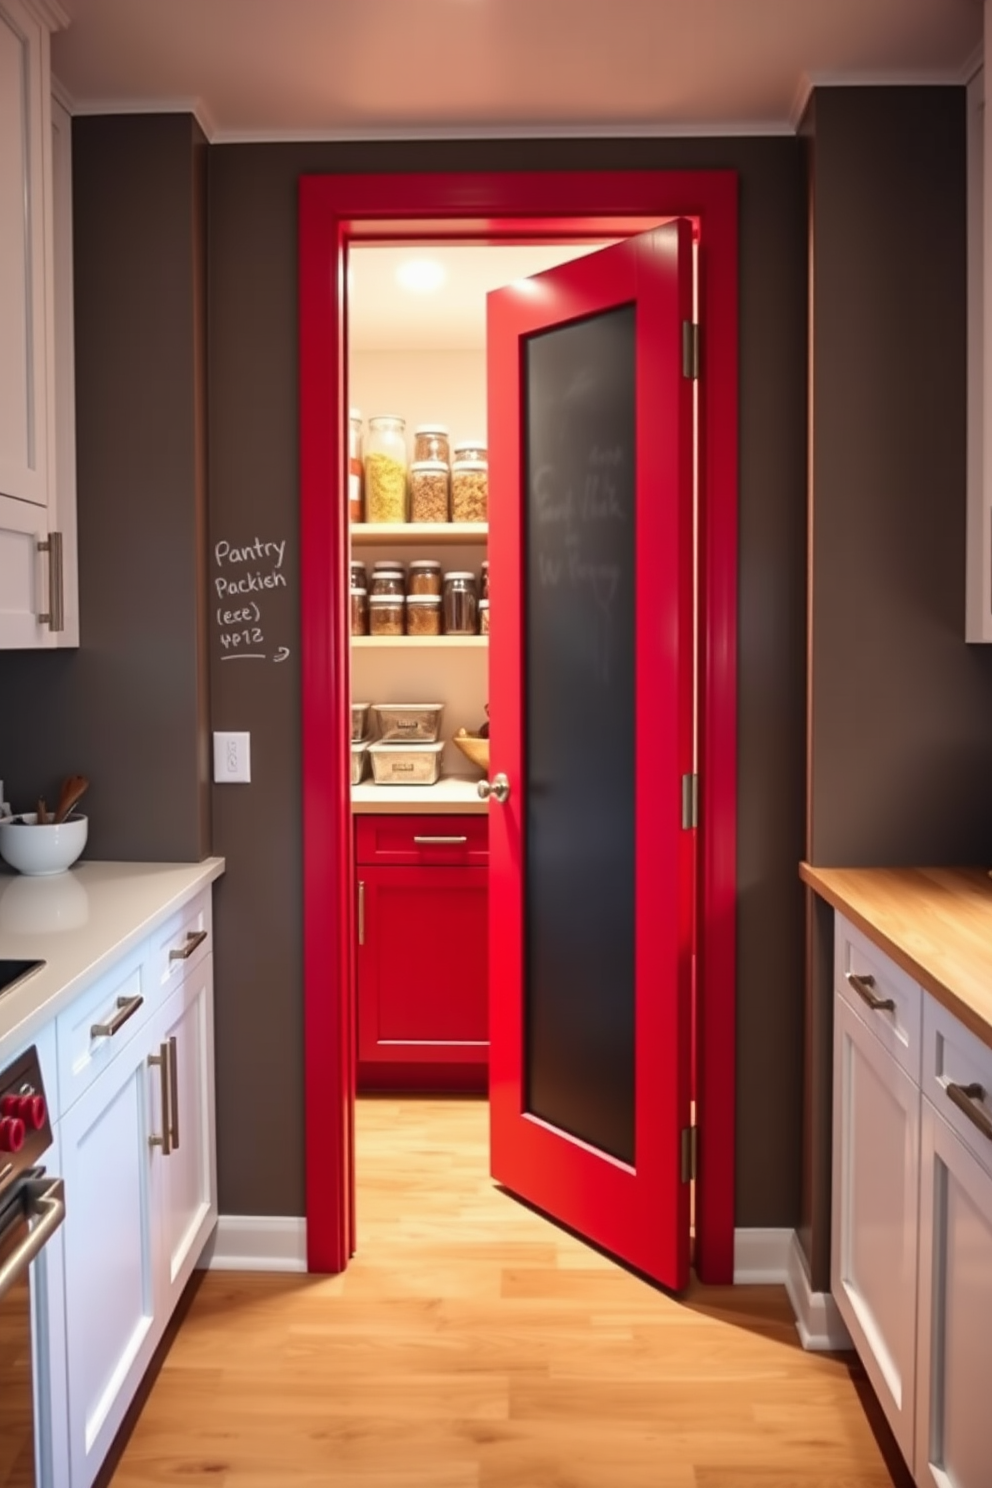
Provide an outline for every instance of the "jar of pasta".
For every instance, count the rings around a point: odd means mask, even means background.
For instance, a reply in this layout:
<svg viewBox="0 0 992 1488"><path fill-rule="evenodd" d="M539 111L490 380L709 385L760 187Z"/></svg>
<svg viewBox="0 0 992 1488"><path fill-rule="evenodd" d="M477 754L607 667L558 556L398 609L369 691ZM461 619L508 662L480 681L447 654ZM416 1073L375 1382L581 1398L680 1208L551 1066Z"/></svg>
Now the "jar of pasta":
<svg viewBox="0 0 992 1488"><path fill-rule="evenodd" d="M449 469L447 464L438 460L414 461L410 467L410 521L417 523L436 523L449 521Z"/></svg>
<svg viewBox="0 0 992 1488"><path fill-rule="evenodd" d="M350 522L359 523L363 520L362 486L363 482L362 443L362 418L360 410L351 408L349 418L349 455L348 480L349 512Z"/></svg>
<svg viewBox="0 0 992 1488"><path fill-rule="evenodd" d="M365 448L364 467L366 520L371 523L399 523L407 520L407 465L405 431L405 421L399 416L381 415L370 418Z"/></svg>
<svg viewBox="0 0 992 1488"><path fill-rule="evenodd" d="M448 428L439 424L417 426L414 431L414 447L413 458L414 462L429 461L439 461L449 466L451 457Z"/></svg>
<svg viewBox="0 0 992 1488"><path fill-rule="evenodd" d="M374 595L369 597L369 628L372 636L402 636L404 632L404 622L405 600L401 595Z"/></svg>

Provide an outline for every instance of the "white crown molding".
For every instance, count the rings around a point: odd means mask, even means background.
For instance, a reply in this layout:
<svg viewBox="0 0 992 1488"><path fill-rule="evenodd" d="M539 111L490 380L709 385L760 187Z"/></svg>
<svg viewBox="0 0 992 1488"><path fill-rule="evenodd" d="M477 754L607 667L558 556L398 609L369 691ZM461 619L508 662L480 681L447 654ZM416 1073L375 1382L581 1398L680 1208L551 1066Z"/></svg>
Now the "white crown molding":
<svg viewBox="0 0 992 1488"><path fill-rule="evenodd" d="M57 76L52 72L51 77L51 89L52 95L71 117L77 111L75 101L69 91Z"/></svg>
<svg viewBox="0 0 992 1488"><path fill-rule="evenodd" d="M786 1284L791 1247L795 1232L790 1228L738 1228L734 1234L734 1283L740 1285L763 1284Z"/></svg>
<svg viewBox="0 0 992 1488"><path fill-rule="evenodd" d="M200 1269L247 1271L290 1272L306 1272L306 1219L297 1217L244 1216L221 1216L199 1260Z"/></svg>
<svg viewBox="0 0 992 1488"><path fill-rule="evenodd" d="M27 7L50 31L65 30L71 23L71 18L57 0L23 0Z"/></svg>
<svg viewBox="0 0 992 1488"><path fill-rule="evenodd" d="M177 97L171 98L128 99L123 98L75 99L71 112L77 116L186 113L192 115L209 142L214 142L217 134L216 124L207 106L200 97Z"/></svg>
<svg viewBox="0 0 992 1488"><path fill-rule="evenodd" d="M211 142L218 144L429 142L436 141L710 138L717 137L762 137L787 135L793 132L785 120L706 122L697 123L619 124L536 124L473 126L466 125L366 127L316 130L218 129Z"/></svg>
<svg viewBox="0 0 992 1488"><path fill-rule="evenodd" d="M793 1232L789 1250L788 1267L785 1283L790 1302L796 1317L796 1326L804 1349L811 1351L850 1351L853 1346L832 1294L812 1291L805 1258L797 1234Z"/></svg>

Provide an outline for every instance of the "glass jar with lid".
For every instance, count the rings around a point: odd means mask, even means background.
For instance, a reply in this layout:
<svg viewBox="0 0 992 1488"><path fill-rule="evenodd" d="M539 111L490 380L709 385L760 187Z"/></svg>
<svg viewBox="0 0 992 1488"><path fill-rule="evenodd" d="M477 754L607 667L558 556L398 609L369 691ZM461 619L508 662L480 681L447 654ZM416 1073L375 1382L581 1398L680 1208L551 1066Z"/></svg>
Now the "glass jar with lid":
<svg viewBox="0 0 992 1488"><path fill-rule="evenodd" d="M351 635L356 636L364 636L368 634L369 628L369 601L366 589L352 586L350 593Z"/></svg>
<svg viewBox="0 0 992 1488"><path fill-rule="evenodd" d="M360 410L352 408L349 414L349 456L348 479L349 513L350 521L359 524L363 519L362 486L363 482L362 445L362 416Z"/></svg>
<svg viewBox="0 0 992 1488"><path fill-rule="evenodd" d="M488 599L480 599L478 606L479 624L479 634L489 636L489 623L490 603Z"/></svg>
<svg viewBox="0 0 992 1488"><path fill-rule="evenodd" d="M406 627L408 636L437 636L441 635L442 607L442 599L437 595L412 594L406 597Z"/></svg>
<svg viewBox="0 0 992 1488"><path fill-rule="evenodd" d="M440 597L442 593L442 574L440 561L426 559L411 561L409 570L408 591L409 595L432 595Z"/></svg>
<svg viewBox="0 0 992 1488"><path fill-rule="evenodd" d="M488 462L488 456L487 441L478 439L471 439L458 442L453 447L453 461L464 460Z"/></svg>
<svg viewBox="0 0 992 1488"><path fill-rule="evenodd" d="M429 461L440 461L449 466L451 455L448 428L439 424L424 424L416 427L414 431L414 447L413 458L414 462Z"/></svg>
<svg viewBox="0 0 992 1488"><path fill-rule="evenodd" d="M483 460L459 459L452 464L451 481L451 510L452 520L457 523L485 523L488 519L488 464Z"/></svg>
<svg viewBox="0 0 992 1488"><path fill-rule="evenodd" d="M398 570L378 570L373 573L371 584L371 596L393 595L403 598L406 592L406 583L404 574Z"/></svg>
<svg viewBox="0 0 992 1488"><path fill-rule="evenodd" d="M351 583L352 588L368 589L367 576L367 571L365 563L359 560L352 560L350 565Z"/></svg>
<svg viewBox="0 0 992 1488"><path fill-rule="evenodd" d="M364 468L366 520L371 523L399 523L407 520L407 462L405 432L405 422L401 417L393 415L379 415L369 419L368 433L365 444Z"/></svg>
<svg viewBox="0 0 992 1488"><path fill-rule="evenodd" d="M449 521L449 466L440 460L414 461L410 467L410 521L417 523L436 523Z"/></svg>
<svg viewBox="0 0 992 1488"><path fill-rule="evenodd" d="M371 635L396 637L404 635L405 599L400 595L372 595L369 599L369 626Z"/></svg>
<svg viewBox="0 0 992 1488"><path fill-rule="evenodd" d="M475 575L467 571L447 571L444 576L443 601L443 613L444 633L450 635L475 635L477 631L477 591Z"/></svg>
<svg viewBox="0 0 992 1488"><path fill-rule="evenodd" d="M481 565L480 586L480 599L489 601L490 596L489 587L489 560L484 560Z"/></svg>

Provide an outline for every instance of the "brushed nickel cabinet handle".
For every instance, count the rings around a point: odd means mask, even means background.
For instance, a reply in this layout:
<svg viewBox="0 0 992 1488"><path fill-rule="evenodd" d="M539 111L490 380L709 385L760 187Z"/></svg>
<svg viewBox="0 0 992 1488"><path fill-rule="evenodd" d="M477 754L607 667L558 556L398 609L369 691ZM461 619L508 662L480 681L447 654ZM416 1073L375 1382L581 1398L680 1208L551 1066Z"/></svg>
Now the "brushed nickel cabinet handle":
<svg viewBox="0 0 992 1488"><path fill-rule="evenodd" d="M952 1082L945 1087L949 1099L986 1138L992 1141L992 1121L981 1107L974 1104L975 1101L982 1101L985 1097L984 1087L976 1082L963 1085Z"/></svg>
<svg viewBox="0 0 992 1488"><path fill-rule="evenodd" d="M179 1096L178 1073L177 1040L175 1036L170 1036L168 1042L170 1086L170 1125L171 1151L177 1150L180 1145L179 1116Z"/></svg>
<svg viewBox="0 0 992 1488"><path fill-rule="evenodd" d="M848 971L846 978L853 989L873 1011L895 1011L896 1005L892 998L881 998L874 992L875 980L872 975L860 976Z"/></svg>
<svg viewBox="0 0 992 1488"><path fill-rule="evenodd" d="M207 938L208 931L204 929L197 932L187 932L187 938L185 943L181 948L169 950L169 961L188 959L196 948Z"/></svg>
<svg viewBox="0 0 992 1488"><path fill-rule="evenodd" d="M48 538L37 543L37 551L48 554L48 582L49 608L47 612L38 615L39 623L47 624L51 632L61 632L64 628L64 579L63 556L63 534L58 531L50 531Z"/></svg>
<svg viewBox="0 0 992 1488"><path fill-rule="evenodd" d="M162 1127L162 1136L153 1135L148 1138L151 1147L161 1147L163 1156L168 1157L171 1151L171 1125L169 1115L170 1094L169 1059L169 1044L163 1041L158 1055L148 1055L148 1066L158 1067L160 1072L160 1088Z"/></svg>
<svg viewBox="0 0 992 1488"><path fill-rule="evenodd" d="M413 840L416 845L466 845L468 840L466 836L445 836L415 835Z"/></svg>
<svg viewBox="0 0 992 1488"><path fill-rule="evenodd" d="M25 1272L29 1264L65 1219L64 1180L43 1177L29 1180L26 1186L26 1195L30 1205L31 1215L37 1222L24 1239L0 1266L0 1299Z"/></svg>
<svg viewBox="0 0 992 1488"><path fill-rule="evenodd" d="M364 881L359 881L358 886L358 942L359 946L363 946L365 942L365 885Z"/></svg>
<svg viewBox="0 0 992 1488"><path fill-rule="evenodd" d="M510 796L510 784L507 776L502 772L498 772L491 781L484 779L477 784L477 795L484 800L492 799L504 805Z"/></svg>
<svg viewBox="0 0 992 1488"><path fill-rule="evenodd" d="M118 1011L105 1023L97 1023L92 1025L90 1031L91 1038L106 1037L113 1037L119 1030L137 1011L143 1004L143 995L137 995L131 998L123 997L118 997L116 1003Z"/></svg>

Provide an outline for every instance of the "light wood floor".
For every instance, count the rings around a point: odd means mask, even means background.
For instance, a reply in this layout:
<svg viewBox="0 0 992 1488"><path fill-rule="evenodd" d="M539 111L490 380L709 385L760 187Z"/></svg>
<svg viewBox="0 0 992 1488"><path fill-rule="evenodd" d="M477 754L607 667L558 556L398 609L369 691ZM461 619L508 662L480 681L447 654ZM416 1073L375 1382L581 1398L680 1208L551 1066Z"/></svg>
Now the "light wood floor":
<svg viewBox="0 0 992 1488"><path fill-rule="evenodd" d="M782 1288L703 1289L674 1301L493 1188L487 1174L485 1102L363 1099L358 1108L359 1254L343 1278L207 1274L157 1379L113 1480L115 1487L208 1483L220 1488L640 1488L887 1488L892 1483L844 1360L802 1352Z"/></svg>

